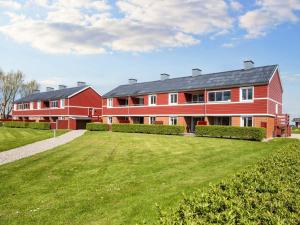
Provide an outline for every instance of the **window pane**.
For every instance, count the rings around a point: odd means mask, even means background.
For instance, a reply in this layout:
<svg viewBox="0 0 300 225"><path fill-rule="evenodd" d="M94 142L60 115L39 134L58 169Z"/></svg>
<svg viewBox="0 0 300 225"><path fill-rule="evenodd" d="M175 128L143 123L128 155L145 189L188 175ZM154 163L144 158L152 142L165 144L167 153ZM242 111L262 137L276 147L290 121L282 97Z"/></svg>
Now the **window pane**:
<svg viewBox="0 0 300 225"><path fill-rule="evenodd" d="M231 92L229 91L225 91L224 94L224 99L222 100L227 101L231 99Z"/></svg>
<svg viewBox="0 0 300 225"><path fill-rule="evenodd" d="M215 92L210 92L209 95L209 101L215 101Z"/></svg>
<svg viewBox="0 0 300 225"><path fill-rule="evenodd" d="M251 126L252 128L252 117L248 117L248 126L250 127Z"/></svg>
<svg viewBox="0 0 300 225"><path fill-rule="evenodd" d="M253 98L253 90L254 89L250 88L248 90L248 100L252 100Z"/></svg>
<svg viewBox="0 0 300 225"><path fill-rule="evenodd" d="M216 92L216 101L222 101L222 92Z"/></svg>
<svg viewBox="0 0 300 225"><path fill-rule="evenodd" d="M242 100L247 100L247 89L242 89Z"/></svg>

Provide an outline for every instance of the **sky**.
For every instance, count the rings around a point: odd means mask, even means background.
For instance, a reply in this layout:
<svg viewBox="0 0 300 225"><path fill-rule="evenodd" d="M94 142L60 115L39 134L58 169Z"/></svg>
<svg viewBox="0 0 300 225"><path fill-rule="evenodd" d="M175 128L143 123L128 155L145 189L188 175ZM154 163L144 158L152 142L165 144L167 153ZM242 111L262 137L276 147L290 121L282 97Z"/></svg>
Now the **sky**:
<svg viewBox="0 0 300 225"><path fill-rule="evenodd" d="M200 68L205 73L224 71L243 68L243 60L252 59L256 66L279 64L284 91L284 112L300 118L300 0L256 0L251 1L233 0L117 0L113 1L93 0L0 0L0 67L3 71L20 70L25 74L27 80L36 79L44 90L46 86L56 87L61 83L71 87L78 81L84 81L96 88L102 95L116 86L127 83L129 78L137 78L139 82L157 80L161 73L168 73L171 77L190 76L193 68Z"/></svg>

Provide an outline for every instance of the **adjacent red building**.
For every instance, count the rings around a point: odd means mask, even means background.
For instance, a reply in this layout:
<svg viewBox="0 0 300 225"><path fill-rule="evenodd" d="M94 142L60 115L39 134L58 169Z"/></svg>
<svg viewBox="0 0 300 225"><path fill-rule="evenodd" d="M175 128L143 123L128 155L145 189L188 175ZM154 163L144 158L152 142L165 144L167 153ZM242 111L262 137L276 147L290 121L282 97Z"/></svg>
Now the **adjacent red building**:
<svg viewBox="0 0 300 225"><path fill-rule="evenodd" d="M69 129L85 129L86 123L95 120L101 120L102 114L102 100L101 95L90 86L88 86L83 82L78 82L76 87L67 88L66 86L60 85L58 90L54 90L53 88L47 88L47 92L40 92L38 91L30 95L20 99L14 102L14 108L12 114L14 119L23 120L50 121L54 125L58 125L58 128Z"/></svg>
<svg viewBox="0 0 300 225"><path fill-rule="evenodd" d="M287 117L282 115L282 98L283 90L279 72L278 65L273 65L258 67L254 67L253 61L244 61L244 69L207 74L202 74L200 69L193 69L191 76L170 79L169 74L161 74L161 79L156 81L138 83L136 79L130 79L129 84L120 86L114 89L103 96L103 118L105 123L136 123L145 124L160 123L172 125L175 124L184 125L187 132L194 132L196 124L243 126L249 126L262 127L266 128L268 137L280 135L284 132L284 126L288 125Z"/></svg>

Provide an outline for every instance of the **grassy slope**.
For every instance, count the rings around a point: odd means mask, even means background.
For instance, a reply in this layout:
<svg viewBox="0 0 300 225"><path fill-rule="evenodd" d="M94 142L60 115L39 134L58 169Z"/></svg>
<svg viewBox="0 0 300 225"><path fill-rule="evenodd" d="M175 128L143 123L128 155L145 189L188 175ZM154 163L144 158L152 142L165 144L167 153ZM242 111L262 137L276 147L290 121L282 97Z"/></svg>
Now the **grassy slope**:
<svg viewBox="0 0 300 225"><path fill-rule="evenodd" d="M53 131L47 130L39 130L24 128L8 128L0 127L0 152L28 144L38 141L53 137ZM60 130L56 132L58 135L62 134L66 132L65 130Z"/></svg>
<svg viewBox="0 0 300 225"><path fill-rule="evenodd" d="M165 208L177 205L182 196L183 192L189 194L198 188L207 187L209 182L215 183L225 177L230 176L238 170L254 163L259 159L268 155L290 140L284 140L280 139L266 143L232 140L171 136L101 132L90 132L70 143L50 151L0 167L0 224L113 224L133 224L144 220L151 223L157 220L155 202Z"/></svg>

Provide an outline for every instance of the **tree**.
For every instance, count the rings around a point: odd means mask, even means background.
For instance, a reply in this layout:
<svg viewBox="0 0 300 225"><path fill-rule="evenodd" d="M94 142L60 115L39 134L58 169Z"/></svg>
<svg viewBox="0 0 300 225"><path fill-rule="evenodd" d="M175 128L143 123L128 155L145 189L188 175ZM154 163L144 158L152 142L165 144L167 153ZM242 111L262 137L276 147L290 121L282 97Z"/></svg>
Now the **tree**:
<svg viewBox="0 0 300 225"><path fill-rule="evenodd" d="M32 81L25 83L21 86L20 91L20 96L23 97L27 96L33 93L34 91L39 89L40 87L40 86L36 80L32 80Z"/></svg>

